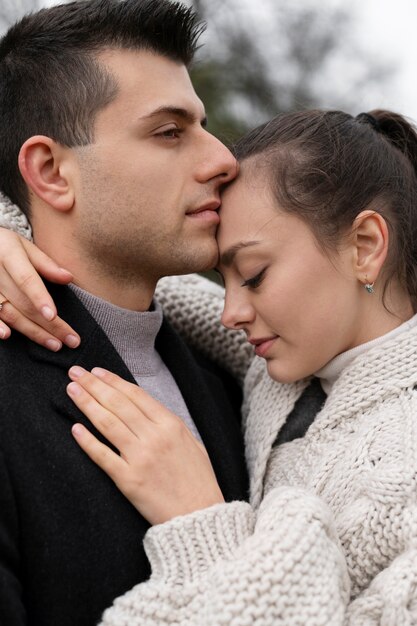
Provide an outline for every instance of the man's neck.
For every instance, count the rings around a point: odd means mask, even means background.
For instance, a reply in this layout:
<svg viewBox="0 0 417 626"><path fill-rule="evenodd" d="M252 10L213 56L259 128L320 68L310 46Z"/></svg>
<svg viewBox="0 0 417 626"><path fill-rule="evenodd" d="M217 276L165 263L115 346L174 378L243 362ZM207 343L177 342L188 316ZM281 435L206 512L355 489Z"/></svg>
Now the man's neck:
<svg viewBox="0 0 417 626"><path fill-rule="evenodd" d="M133 285L126 282L111 281L110 279L104 280L102 276L92 276L87 273L77 272L71 270L74 276L73 283L77 286L91 294L121 308L136 311L146 311L150 308L155 289L155 285L149 285L140 279Z"/></svg>
<svg viewBox="0 0 417 626"><path fill-rule="evenodd" d="M41 249L61 266L71 272L74 277L73 283L87 292L121 308L137 311L146 311L150 308L156 285L157 279L138 276L123 276L123 271L118 272L120 276L112 275L87 259L83 258L79 251L72 246L69 242L64 245L56 240L51 242L51 237L44 241L41 237L34 236L34 241Z"/></svg>

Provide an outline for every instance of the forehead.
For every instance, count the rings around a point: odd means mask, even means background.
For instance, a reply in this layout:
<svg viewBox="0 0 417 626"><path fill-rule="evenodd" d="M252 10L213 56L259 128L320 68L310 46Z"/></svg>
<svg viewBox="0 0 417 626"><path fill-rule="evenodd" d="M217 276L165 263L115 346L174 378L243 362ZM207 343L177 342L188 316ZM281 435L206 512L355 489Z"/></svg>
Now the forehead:
<svg viewBox="0 0 417 626"><path fill-rule="evenodd" d="M249 171L243 167L240 171L238 179L227 187L222 196L222 205L220 211L220 225L218 231L218 243L221 251L242 241L255 239L267 228L269 223L277 217L279 210L265 177L254 174L252 169Z"/></svg>
<svg viewBox="0 0 417 626"><path fill-rule="evenodd" d="M105 50L97 56L99 63L103 65L115 80L118 87L118 92L114 102L115 108L135 109L138 114L145 115L152 113L156 109L169 106L187 109L197 117L203 118L205 114L203 104L196 94L190 79L187 68L182 64L152 52L141 50L116 50Z"/></svg>

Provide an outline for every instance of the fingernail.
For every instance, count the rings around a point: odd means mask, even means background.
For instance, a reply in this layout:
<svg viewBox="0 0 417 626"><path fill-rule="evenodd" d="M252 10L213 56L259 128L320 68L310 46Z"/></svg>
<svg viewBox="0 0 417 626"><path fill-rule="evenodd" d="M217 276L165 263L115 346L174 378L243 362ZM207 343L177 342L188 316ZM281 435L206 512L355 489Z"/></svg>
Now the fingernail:
<svg viewBox="0 0 417 626"><path fill-rule="evenodd" d="M0 328L0 339L8 339L10 336L10 330L7 328Z"/></svg>
<svg viewBox="0 0 417 626"><path fill-rule="evenodd" d="M97 367L96 367L91 370L91 373L100 378L104 378L106 376L107 372L107 371L101 368Z"/></svg>
<svg viewBox="0 0 417 626"><path fill-rule="evenodd" d="M69 385L68 383L67 390L68 394L72 396L79 396L81 393L82 392L82 388L76 383L70 383Z"/></svg>
<svg viewBox="0 0 417 626"><path fill-rule="evenodd" d="M67 346L71 348L75 348L79 346L80 342L80 338L74 335L70 334L65 337L64 342Z"/></svg>
<svg viewBox="0 0 417 626"><path fill-rule="evenodd" d="M72 273L67 270L61 267L60 267L58 268L60 272L63 272L70 275Z"/></svg>
<svg viewBox="0 0 417 626"><path fill-rule="evenodd" d="M48 306L43 306L41 310L42 315L47 321L51 321L54 317L55 315L54 311Z"/></svg>
<svg viewBox="0 0 417 626"><path fill-rule="evenodd" d="M69 373L71 377L76 378L83 376L86 372L87 371L83 368L78 366L74 366L70 368Z"/></svg>
<svg viewBox="0 0 417 626"><path fill-rule="evenodd" d="M47 348L51 350L52 351L56 352L60 350L62 346L62 344L60 341L53 339L48 339L45 344Z"/></svg>
<svg viewBox="0 0 417 626"><path fill-rule="evenodd" d="M76 438L81 436L83 431L82 426L78 424L74 424L71 429L72 433Z"/></svg>

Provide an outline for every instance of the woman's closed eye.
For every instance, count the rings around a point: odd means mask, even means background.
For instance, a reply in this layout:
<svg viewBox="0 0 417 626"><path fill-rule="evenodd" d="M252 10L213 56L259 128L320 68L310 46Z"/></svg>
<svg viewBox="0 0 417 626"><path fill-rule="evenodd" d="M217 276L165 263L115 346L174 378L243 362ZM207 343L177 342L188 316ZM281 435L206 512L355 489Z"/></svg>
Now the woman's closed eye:
<svg viewBox="0 0 417 626"><path fill-rule="evenodd" d="M248 287L253 289L259 287L263 280L265 276L266 270L268 268L264 268L254 276L250 278L245 280L241 285L243 287Z"/></svg>
<svg viewBox="0 0 417 626"><path fill-rule="evenodd" d="M225 287L225 282L222 273L216 268L213 269L213 270L216 275L216 278L219 284L223 287Z"/></svg>

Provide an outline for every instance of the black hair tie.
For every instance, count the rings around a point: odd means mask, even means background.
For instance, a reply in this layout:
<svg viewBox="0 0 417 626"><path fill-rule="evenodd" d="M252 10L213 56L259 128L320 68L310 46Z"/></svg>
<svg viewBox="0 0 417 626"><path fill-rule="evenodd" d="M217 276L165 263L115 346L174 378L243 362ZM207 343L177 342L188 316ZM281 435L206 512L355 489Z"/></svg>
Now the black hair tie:
<svg viewBox="0 0 417 626"><path fill-rule="evenodd" d="M359 114L358 114L355 119L359 122L361 123L365 123L371 126L375 131L380 132L381 131L381 127L379 122L375 117L368 113L364 112Z"/></svg>

